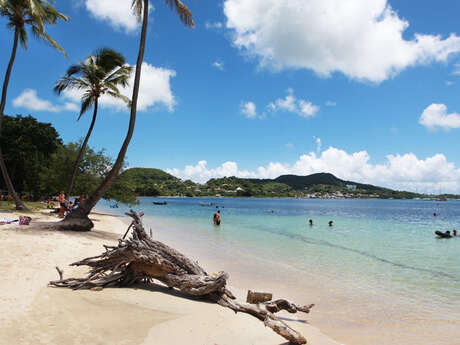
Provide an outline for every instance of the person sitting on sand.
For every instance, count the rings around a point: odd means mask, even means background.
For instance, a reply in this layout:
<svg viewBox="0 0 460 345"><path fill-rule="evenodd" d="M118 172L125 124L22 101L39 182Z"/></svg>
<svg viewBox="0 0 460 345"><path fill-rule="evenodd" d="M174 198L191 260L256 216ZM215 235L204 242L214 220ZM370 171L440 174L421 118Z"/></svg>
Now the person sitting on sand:
<svg viewBox="0 0 460 345"><path fill-rule="evenodd" d="M313 226L313 220L311 219L309 219L309 225L312 226Z"/></svg>
<svg viewBox="0 0 460 345"><path fill-rule="evenodd" d="M331 228L333 226L333 222L331 219L328 223L328 224Z"/></svg>
<svg viewBox="0 0 460 345"><path fill-rule="evenodd" d="M66 210L66 202L65 195L63 190L60 191L59 200L60 208L59 212L59 216L60 218L64 218L64 214Z"/></svg>
<svg viewBox="0 0 460 345"><path fill-rule="evenodd" d="M221 220L220 211L219 209L214 215L213 218L214 225L220 225Z"/></svg>

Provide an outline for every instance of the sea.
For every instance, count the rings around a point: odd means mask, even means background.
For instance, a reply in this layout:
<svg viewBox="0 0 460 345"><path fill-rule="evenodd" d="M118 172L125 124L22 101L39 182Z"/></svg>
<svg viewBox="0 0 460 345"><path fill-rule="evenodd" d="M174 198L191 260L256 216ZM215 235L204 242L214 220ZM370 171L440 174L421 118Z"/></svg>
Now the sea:
<svg viewBox="0 0 460 345"><path fill-rule="evenodd" d="M274 292L276 297L287 297L300 304L316 303L311 313L305 317L307 321L341 344L392 345L405 344L460 345L460 237L448 239L437 238L433 231L460 230L460 201L355 199L202 198L155 198L143 197L134 209L143 212L146 229L151 229L154 238L176 247L202 264L205 269L226 271L230 276L230 283L240 288ZM99 202L98 209L121 215L130 207L111 208L109 202ZM216 227L211 219L218 208L221 213L222 224ZM158 201L166 201L167 205L154 205Z"/></svg>

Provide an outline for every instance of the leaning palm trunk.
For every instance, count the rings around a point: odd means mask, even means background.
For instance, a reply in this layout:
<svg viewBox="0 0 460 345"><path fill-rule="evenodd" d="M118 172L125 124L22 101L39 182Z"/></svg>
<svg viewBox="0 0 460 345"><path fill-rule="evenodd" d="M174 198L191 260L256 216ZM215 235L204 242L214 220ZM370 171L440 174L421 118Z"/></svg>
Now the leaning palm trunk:
<svg viewBox="0 0 460 345"><path fill-rule="evenodd" d="M6 101L7 91L10 77L16 54L18 43L19 35L17 30L15 30L13 47L10 59L5 76L4 83L3 81L2 96L0 106L0 134L2 127L2 123ZM7 168L4 161L3 154L0 147L0 169L9 193L14 200L17 210L27 210L27 208L21 200L17 194L8 173Z"/></svg>
<svg viewBox="0 0 460 345"><path fill-rule="evenodd" d="M94 225L88 216L92 209L110 188L118 175L123 164L127 149L131 140L134 131L136 118L137 104L140 83L141 69L143 60L147 30L149 6L148 0L144 0L143 13L143 19L140 43L135 75L133 91L129 126L127 134L112 170L108 174L102 183L92 195L86 200L75 210L68 214L64 220L58 224L58 228L79 231L90 231Z"/></svg>
<svg viewBox="0 0 460 345"><path fill-rule="evenodd" d="M98 108L98 99L96 98L94 106L94 111L91 124L90 125L89 129L85 138L82 144L73 168L72 174L70 178L68 187L67 192L67 198L70 198L74 183L80 163L84 154L87 144L93 130L96 119Z"/></svg>

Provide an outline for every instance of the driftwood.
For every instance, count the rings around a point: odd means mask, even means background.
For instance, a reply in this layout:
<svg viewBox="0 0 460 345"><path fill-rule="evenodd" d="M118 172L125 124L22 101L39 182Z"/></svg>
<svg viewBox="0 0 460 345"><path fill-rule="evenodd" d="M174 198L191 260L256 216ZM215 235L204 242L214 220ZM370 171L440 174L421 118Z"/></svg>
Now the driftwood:
<svg viewBox="0 0 460 345"><path fill-rule="evenodd" d="M71 266L89 266L90 270L86 278L70 278L64 279L62 270L56 267L60 280L50 281L50 286L77 289L89 289L98 291L106 287L123 287L142 282L152 282L156 279L171 288L175 288L190 295L197 296L213 301L220 305L231 309L237 312L247 313L257 318L280 335L294 344L306 344L306 339L274 314L284 309L292 314L300 311L308 314L313 305L298 306L284 299L272 301L272 294L248 291L248 301L256 304L240 303L226 287L228 274L224 272L209 274L195 262L191 260L176 250L158 241L154 241L144 229L141 219L143 213L138 214L132 211L126 215L133 218L132 222L124 236L119 241L118 246L110 246L104 245L105 252L100 255L87 258L71 264ZM127 233L132 228L131 238L126 239Z"/></svg>
<svg viewBox="0 0 460 345"><path fill-rule="evenodd" d="M272 295L271 293L259 292L248 290L246 302L252 304L256 304L264 302L271 301L272 299Z"/></svg>

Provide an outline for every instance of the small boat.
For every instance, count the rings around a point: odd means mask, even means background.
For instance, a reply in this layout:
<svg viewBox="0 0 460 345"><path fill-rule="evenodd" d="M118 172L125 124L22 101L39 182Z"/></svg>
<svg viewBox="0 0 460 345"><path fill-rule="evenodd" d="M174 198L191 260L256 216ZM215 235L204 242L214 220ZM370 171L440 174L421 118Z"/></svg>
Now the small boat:
<svg viewBox="0 0 460 345"><path fill-rule="evenodd" d="M165 201L154 201L153 204L158 205L167 205L167 202Z"/></svg>
<svg viewBox="0 0 460 345"><path fill-rule="evenodd" d="M204 202L200 202L200 204L199 202L200 206L212 206L215 205L211 202L206 203Z"/></svg>
<svg viewBox="0 0 460 345"><path fill-rule="evenodd" d="M450 238L454 237L449 233L451 232L447 233L448 232L435 231L435 233L438 237L443 238Z"/></svg>

